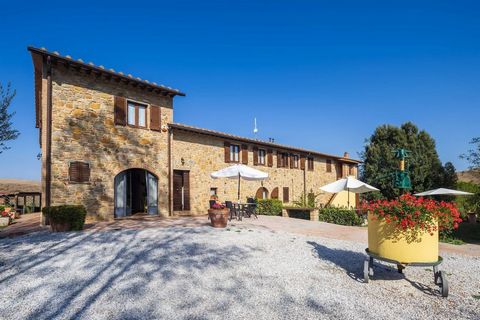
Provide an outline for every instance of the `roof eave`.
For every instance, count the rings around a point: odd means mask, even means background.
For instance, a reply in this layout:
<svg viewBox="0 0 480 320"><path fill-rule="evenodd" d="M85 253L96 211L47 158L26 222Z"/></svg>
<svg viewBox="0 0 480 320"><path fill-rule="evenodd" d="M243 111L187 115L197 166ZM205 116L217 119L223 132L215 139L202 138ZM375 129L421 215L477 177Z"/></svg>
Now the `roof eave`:
<svg viewBox="0 0 480 320"><path fill-rule="evenodd" d="M98 66L89 64L82 61L75 60L71 58L52 52L46 50L28 46L27 48L31 53L35 53L50 57L81 68L103 74L118 78L128 82L136 83L168 94L172 96L186 96L186 94L178 90L172 89L161 85L157 85L145 80L135 78L107 69L102 68Z"/></svg>

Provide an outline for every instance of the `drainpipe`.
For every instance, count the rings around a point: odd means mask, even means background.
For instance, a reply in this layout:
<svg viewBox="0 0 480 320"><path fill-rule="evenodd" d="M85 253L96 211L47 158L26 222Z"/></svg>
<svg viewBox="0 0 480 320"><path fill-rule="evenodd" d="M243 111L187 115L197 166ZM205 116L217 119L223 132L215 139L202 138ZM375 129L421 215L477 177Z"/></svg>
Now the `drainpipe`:
<svg viewBox="0 0 480 320"><path fill-rule="evenodd" d="M51 63L51 57L47 55L46 67L47 65L47 109L46 120L47 128L46 146L46 155L45 153L46 161L46 176L45 178L46 182L45 199L46 203L45 204L47 207L51 205L51 152L52 120L52 86ZM48 222L45 223L48 224Z"/></svg>
<svg viewBox="0 0 480 320"><path fill-rule="evenodd" d="M172 175L172 147L173 133L173 129L169 126L168 133L168 185L168 215L171 216L173 215L173 211L172 202L173 193L172 188L173 190Z"/></svg>

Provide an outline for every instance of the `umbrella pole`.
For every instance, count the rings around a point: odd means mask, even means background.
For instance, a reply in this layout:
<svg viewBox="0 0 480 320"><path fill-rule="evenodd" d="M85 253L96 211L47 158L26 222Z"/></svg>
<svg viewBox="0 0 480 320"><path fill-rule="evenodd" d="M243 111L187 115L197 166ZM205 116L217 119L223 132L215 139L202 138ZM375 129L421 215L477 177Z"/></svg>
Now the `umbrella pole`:
<svg viewBox="0 0 480 320"><path fill-rule="evenodd" d="M239 173L238 178L238 203L240 200L240 189L241 177Z"/></svg>
<svg viewBox="0 0 480 320"><path fill-rule="evenodd" d="M348 187L347 190L347 203L348 209L350 209L349 200L350 196L349 198L350 192Z"/></svg>

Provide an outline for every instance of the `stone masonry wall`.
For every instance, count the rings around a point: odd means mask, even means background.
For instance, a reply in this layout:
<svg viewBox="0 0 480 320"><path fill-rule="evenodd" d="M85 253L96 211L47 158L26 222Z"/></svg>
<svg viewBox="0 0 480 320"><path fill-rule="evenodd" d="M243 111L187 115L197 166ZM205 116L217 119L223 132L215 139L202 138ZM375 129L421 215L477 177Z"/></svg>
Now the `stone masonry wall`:
<svg viewBox="0 0 480 320"><path fill-rule="evenodd" d="M206 214L210 197L210 188L218 188L219 201L237 200L237 179L212 179L209 174L232 164L224 162L224 141L241 144L234 141L196 133L179 130L173 130L172 165L174 170L190 170L190 214ZM253 145L249 145L248 165L269 174L269 179L265 181L241 181L241 200L245 201L247 196L255 196L257 189L263 186L271 193L274 187L279 187L279 199L283 200L283 187L288 187L290 203L299 199L304 189L303 169L277 168L277 150L273 150L273 167L261 165L253 166ZM332 162L332 172L326 172L326 159L315 155L314 160L314 171L306 171L306 191L320 194L317 199L318 203L325 204L332 195L320 191L319 187L336 180L336 161Z"/></svg>
<svg viewBox="0 0 480 320"><path fill-rule="evenodd" d="M161 215L168 215L168 135L166 124L172 122L172 98L116 82L84 74L59 66L53 69L52 82L52 108L53 113L52 136L52 205L69 204L83 204L87 207L88 213L106 219L113 219L114 205L114 177L123 170L131 168L145 168L158 177L158 189L159 211ZM114 125L114 95L122 96L143 103L161 106L162 127L166 129L159 132L145 129ZM91 168L90 183L84 184L69 183L68 166L70 161L89 161ZM147 125L149 122L149 112L147 112Z"/></svg>

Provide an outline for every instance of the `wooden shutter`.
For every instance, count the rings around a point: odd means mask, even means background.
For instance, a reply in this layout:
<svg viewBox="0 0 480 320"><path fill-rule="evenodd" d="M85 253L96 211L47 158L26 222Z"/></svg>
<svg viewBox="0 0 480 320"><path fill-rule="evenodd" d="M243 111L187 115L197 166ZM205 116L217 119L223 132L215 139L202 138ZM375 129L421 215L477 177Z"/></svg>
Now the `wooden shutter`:
<svg viewBox="0 0 480 320"><path fill-rule="evenodd" d="M123 97L115 96L114 99L114 121L116 125L120 125L125 126L126 124L126 119L127 111L126 113L127 106L127 102L125 98Z"/></svg>
<svg viewBox="0 0 480 320"><path fill-rule="evenodd" d="M229 163L230 161L230 143L228 142L224 142L224 155L225 159L224 157L226 163Z"/></svg>
<svg viewBox="0 0 480 320"><path fill-rule="evenodd" d="M288 203L289 201L289 188L287 187L283 187L283 201L284 203Z"/></svg>
<svg viewBox="0 0 480 320"><path fill-rule="evenodd" d="M150 128L151 130L160 131L161 129L161 108L157 106L151 105L150 108Z"/></svg>
<svg viewBox="0 0 480 320"><path fill-rule="evenodd" d="M281 159L282 155L281 153L277 151L277 166L278 168L282 167L282 163Z"/></svg>
<svg viewBox="0 0 480 320"><path fill-rule="evenodd" d="M270 149L268 149L267 152L267 161L268 167L273 167L273 151Z"/></svg>
<svg viewBox="0 0 480 320"><path fill-rule="evenodd" d="M189 171L184 171L183 173L183 177L184 197L184 205L183 210L189 211L190 209L190 185L189 180L190 182L189 175Z"/></svg>
<svg viewBox="0 0 480 320"><path fill-rule="evenodd" d="M309 171L313 171L314 169L314 159L313 157L309 157L308 160L308 169Z"/></svg>
<svg viewBox="0 0 480 320"><path fill-rule="evenodd" d="M75 162L70 162L69 167L69 181L72 182L80 183L89 182L90 180L90 167L89 163L80 161L73 161Z"/></svg>
<svg viewBox="0 0 480 320"><path fill-rule="evenodd" d="M258 147L253 147L253 163L254 165L258 165Z"/></svg>
<svg viewBox="0 0 480 320"><path fill-rule="evenodd" d="M276 187L272 190L271 194L271 198L274 199L278 199L279 195L279 192L278 187Z"/></svg>
<svg viewBox="0 0 480 320"><path fill-rule="evenodd" d="M300 157L300 169L305 170L305 165L306 157L302 155Z"/></svg>
<svg viewBox="0 0 480 320"><path fill-rule="evenodd" d="M329 159L327 159L326 162L326 172L332 172L332 161Z"/></svg>
<svg viewBox="0 0 480 320"><path fill-rule="evenodd" d="M248 164L248 145L243 145L242 143L241 147L242 151L241 158L242 156L242 163L244 164Z"/></svg>
<svg viewBox="0 0 480 320"><path fill-rule="evenodd" d="M294 168L294 165L293 156L291 153L289 156L290 168Z"/></svg>

